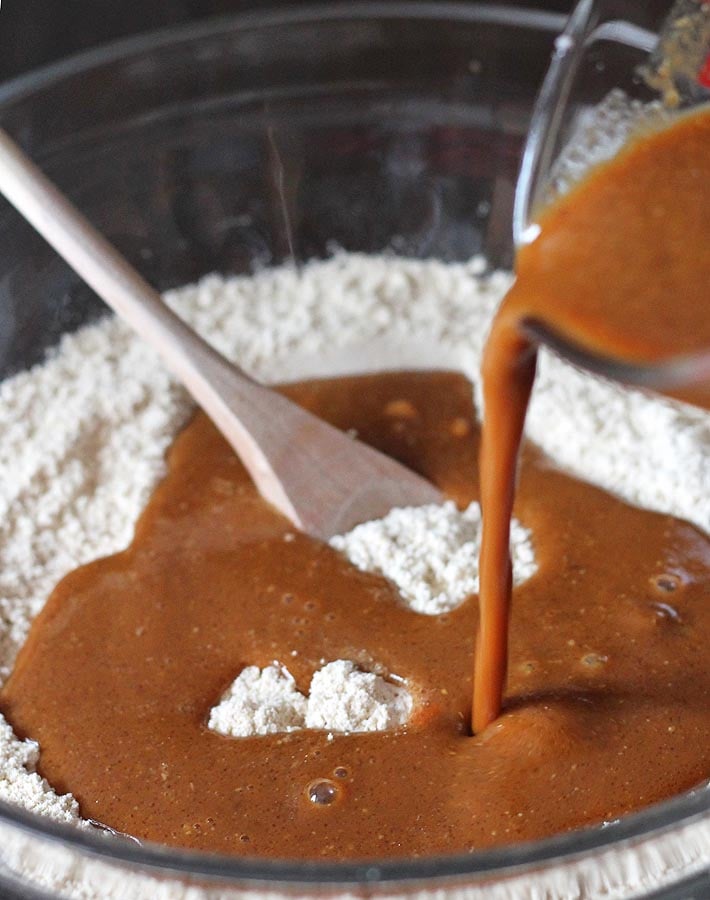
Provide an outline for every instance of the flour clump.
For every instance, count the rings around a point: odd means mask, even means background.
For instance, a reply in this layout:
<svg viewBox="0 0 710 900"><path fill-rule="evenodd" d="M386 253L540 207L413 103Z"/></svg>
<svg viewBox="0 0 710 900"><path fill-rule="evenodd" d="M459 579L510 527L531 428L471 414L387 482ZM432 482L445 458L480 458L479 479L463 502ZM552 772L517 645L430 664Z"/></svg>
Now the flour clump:
<svg viewBox="0 0 710 900"><path fill-rule="evenodd" d="M450 611L479 589L478 562L481 534L481 516L479 504L474 502L461 512L451 500L441 504L433 504L420 507L392 509L385 517L357 526L348 533L331 538L331 545L345 554L352 563L362 570L379 573L392 580L411 609L424 615L437 615ZM535 573L536 567L530 532L514 519L511 529L511 547L515 583L520 584Z"/></svg>
<svg viewBox="0 0 710 900"><path fill-rule="evenodd" d="M239 737L293 731L303 727L306 708L306 700L296 687L295 682L288 670L276 663L261 670L255 666L249 666L243 670L223 696L219 704L211 710L208 725L210 729L224 735Z"/></svg>
<svg viewBox="0 0 710 900"><path fill-rule="evenodd" d="M403 685L395 684L375 673L362 671L351 661L337 660L324 665L313 674L308 698L298 691L292 676L285 667L276 662L262 669L252 665L243 670L210 713L208 727L220 734L235 737L249 737L274 733L285 733L310 728L342 733L383 731L405 724L413 707L412 697Z"/></svg>
<svg viewBox="0 0 710 900"><path fill-rule="evenodd" d="M351 661L338 660L328 664L315 673L312 679L306 717L306 727L324 729L334 732L353 732L384 731L404 724L410 715L413 704L411 696L405 688L387 681L376 673L359 671Z"/></svg>
<svg viewBox="0 0 710 900"><path fill-rule="evenodd" d="M15 737L8 723L0 716L0 801L28 806L36 812L60 821L76 825L81 823L78 803L70 794L58 795L44 778L36 772L40 751L39 745L35 741L29 740L22 741Z"/></svg>

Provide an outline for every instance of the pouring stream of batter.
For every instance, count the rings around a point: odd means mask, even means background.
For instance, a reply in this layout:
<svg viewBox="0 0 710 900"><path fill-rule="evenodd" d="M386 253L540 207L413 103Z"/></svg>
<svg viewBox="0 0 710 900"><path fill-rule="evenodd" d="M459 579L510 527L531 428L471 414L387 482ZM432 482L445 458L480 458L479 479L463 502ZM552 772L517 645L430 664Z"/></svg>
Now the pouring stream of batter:
<svg viewBox="0 0 710 900"><path fill-rule="evenodd" d="M535 321L592 352L633 363L656 364L710 350L710 317L708 306L710 279L710 113L706 110L683 118L670 128L638 139L611 161L603 165L541 216L539 238L518 253L516 282L498 312L485 352L483 364L485 414L481 455L481 492L484 524L480 568L480 621L474 672L473 731L480 732L500 714L506 673L509 610L511 593L509 537L519 447L535 369L536 349L524 331L526 321ZM710 409L710 386L707 382L665 391L670 396Z"/></svg>

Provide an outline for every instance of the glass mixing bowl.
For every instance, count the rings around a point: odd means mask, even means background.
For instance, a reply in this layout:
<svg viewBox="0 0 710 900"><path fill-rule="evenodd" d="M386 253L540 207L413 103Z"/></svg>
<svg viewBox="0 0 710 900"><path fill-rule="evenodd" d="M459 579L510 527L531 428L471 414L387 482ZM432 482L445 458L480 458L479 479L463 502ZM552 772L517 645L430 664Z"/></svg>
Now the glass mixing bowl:
<svg viewBox="0 0 710 900"><path fill-rule="evenodd" d="M534 97L564 19L558 15L475 3L327 3L325 6L255 13L134 39L60 63L0 88L0 122L109 238L162 290L214 271L241 272L287 260L327 255L333 248L460 260L482 252L492 267L512 264L511 214L518 163ZM214 857L76 831L0 803L0 882L5 896L44 897L179 898L330 896L512 898L629 897L661 889L664 897L687 897L706 884L710 818L707 790L698 790L614 823L535 843L446 858L335 864L298 863ZM5 203L0 205L0 375L4 377L37 362L63 333L105 313L105 308Z"/></svg>

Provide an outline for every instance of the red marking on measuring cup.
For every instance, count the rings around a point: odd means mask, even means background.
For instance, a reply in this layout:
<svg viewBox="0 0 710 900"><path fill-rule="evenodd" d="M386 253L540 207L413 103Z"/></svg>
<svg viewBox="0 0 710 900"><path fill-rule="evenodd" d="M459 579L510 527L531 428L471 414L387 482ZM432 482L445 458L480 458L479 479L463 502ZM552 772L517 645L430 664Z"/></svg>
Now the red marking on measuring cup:
<svg viewBox="0 0 710 900"><path fill-rule="evenodd" d="M698 82L702 87L710 88L710 56L709 54L698 75Z"/></svg>

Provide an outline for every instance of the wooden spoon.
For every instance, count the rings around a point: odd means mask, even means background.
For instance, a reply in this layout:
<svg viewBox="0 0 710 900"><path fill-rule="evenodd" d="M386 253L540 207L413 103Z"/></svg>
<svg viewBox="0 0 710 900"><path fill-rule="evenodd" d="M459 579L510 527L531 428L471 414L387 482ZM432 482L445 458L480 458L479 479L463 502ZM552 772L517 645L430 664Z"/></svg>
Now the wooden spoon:
<svg viewBox="0 0 710 900"><path fill-rule="evenodd" d="M0 129L0 191L96 293L157 350L166 365L210 417L245 464L260 493L300 529L323 540L366 520L381 517L394 507L441 502L441 494L433 485L389 458L350 437L247 376L204 341L164 304L160 296L25 155L6 133Z"/></svg>

